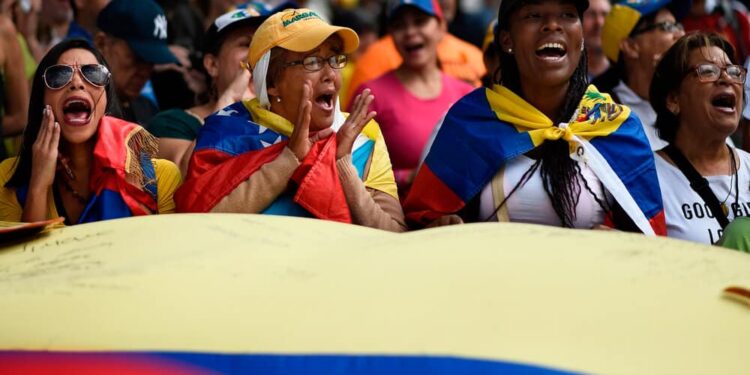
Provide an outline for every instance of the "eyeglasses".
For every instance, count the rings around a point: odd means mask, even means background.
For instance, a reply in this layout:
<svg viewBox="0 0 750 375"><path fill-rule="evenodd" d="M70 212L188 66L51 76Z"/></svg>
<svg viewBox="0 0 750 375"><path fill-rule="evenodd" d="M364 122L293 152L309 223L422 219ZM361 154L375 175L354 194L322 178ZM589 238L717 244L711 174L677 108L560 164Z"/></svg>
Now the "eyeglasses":
<svg viewBox="0 0 750 375"><path fill-rule="evenodd" d="M692 67L688 74L694 72L697 76L700 82L707 83L717 81L720 77L723 70L732 82L741 84L745 82L747 71L747 69L738 65L728 65L723 68L711 63L703 63Z"/></svg>
<svg viewBox="0 0 750 375"><path fill-rule="evenodd" d="M298 65L302 65L304 69L310 72L316 72L322 69L325 61L334 69L341 69L345 67L348 61L348 56L343 54L337 54L339 55L334 55L327 58L323 58L318 56L308 56L301 60L289 62L283 66L288 67Z"/></svg>
<svg viewBox="0 0 750 375"><path fill-rule="evenodd" d="M98 64L89 64L77 66L65 65L61 64L51 66L46 69L43 75L44 82L47 87L54 90L61 89L71 82L75 71L79 71L82 77L90 84L97 87L104 87L109 83L111 75L108 69L104 65Z"/></svg>
<svg viewBox="0 0 750 375"><path fill-rule="evenodd" d="M643 27L631 33L631 36L635 36L644 33L654 30L660 30L664 32L670 33L681 32L685 30L682 24L675 22L666 21L664 22L654 23Z"/></svg>

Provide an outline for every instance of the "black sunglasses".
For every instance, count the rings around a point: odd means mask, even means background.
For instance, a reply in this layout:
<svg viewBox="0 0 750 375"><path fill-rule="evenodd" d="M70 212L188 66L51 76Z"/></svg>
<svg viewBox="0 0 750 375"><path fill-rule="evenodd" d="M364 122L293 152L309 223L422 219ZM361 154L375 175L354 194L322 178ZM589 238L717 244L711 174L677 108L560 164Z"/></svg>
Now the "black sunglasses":
<svg viewBox="0 0 750 375"><path fill-rule="evenodd" d="M71 81L76 70L80 72L82 77L90 84L97 87L104 87L109 83L111 75L108 69L104 65L98 64L89 64L77 66L65 65L61 64L51 66L46 69L43 76L44 81L46 86L50 89L56 90L64 87Z"/></svg>

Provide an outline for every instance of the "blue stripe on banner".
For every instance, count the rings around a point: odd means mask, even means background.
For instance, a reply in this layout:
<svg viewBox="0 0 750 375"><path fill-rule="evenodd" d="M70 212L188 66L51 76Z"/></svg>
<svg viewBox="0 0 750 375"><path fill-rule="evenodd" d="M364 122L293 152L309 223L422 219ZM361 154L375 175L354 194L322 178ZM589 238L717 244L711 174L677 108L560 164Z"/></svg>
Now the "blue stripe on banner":
<svg viewBox="0 0 750 375"><path fill-rule="evenodd" d="M486 185L505 162L510 159L524 153L533 148L533 144L527 133L519 133L512 125L501 123L491 108L486 96L486 89L480 88L465 96L449 110L425 162L433 173L461 198L464 202L468 202Z"/></svg>
<svg viewBox="0 0 750 375"><path fill-rule="evenodd" d="M620 178L646 217L650 219L660 212L663 206L660 189L654 162L654 156L640 120L635 114L631 113L630 117L614 132L606 137L594 137L590 142L602 155Z"/></svg>
<svg viewBox="0 0 750 375"><path fill-rule="evenodd" d="M469 374L473 375L492 374L534 374L557 375L575 373L540 366L499 361L451 357L428 356L386 355L313 355L231 354L144 352L46 352L9 351L0 353L0 358L6 358L31 356L36 361L47 359L51 360L72 357L78 360L85 360L87 356L99 359L105 358L115 360L152 360L156 363L162 360L166 364L180 364L193 366L200 369L229 374L286 374L290 375L303 374L347 375L352 374L362 375L389 374Z"/></svg>

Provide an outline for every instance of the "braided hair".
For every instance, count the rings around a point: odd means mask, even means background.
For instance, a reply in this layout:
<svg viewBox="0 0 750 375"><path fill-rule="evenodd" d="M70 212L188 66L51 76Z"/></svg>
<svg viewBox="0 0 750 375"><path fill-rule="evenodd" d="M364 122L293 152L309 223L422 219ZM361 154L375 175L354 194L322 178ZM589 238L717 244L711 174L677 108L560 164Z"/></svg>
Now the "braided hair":
<svg viewBox="0 0 750 375"><path fill-rule="evenodd" d="M531 169L532 173L525 173L518 183L498 206L495 213L505 204L507 200L516 190L530 179L534 170L539 169L545 191L550 198L554 211L560 219L563 227L573 228L576 217L576 208L580 199L581 188L579 181L580 172L575 162L569 157L569 146L567 141L560 139L553 141L546 141L540 146L535 151L539 157ZM569 122L574 114L588 86L587 67L587 53L584 49L576 69L570 79L564 103L557 118L551 120L556 124ZM520 73L514 56L501 48L497 48L500 55L500 65L497 83L506 87L518 95L522 96Z"/></svg>

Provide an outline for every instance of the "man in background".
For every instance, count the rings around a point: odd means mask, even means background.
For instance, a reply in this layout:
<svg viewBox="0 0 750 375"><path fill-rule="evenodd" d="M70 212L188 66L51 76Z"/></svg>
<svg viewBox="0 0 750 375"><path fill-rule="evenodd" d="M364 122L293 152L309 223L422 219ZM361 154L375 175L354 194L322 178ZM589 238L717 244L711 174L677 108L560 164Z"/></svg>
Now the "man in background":
<svg viewBox="0 0 750 375"><path fill-rule="evenodd" d="M158 108L152 101L141 94L142 89L151 76L155 64L177 64L178 60L169 49L167 43L167 20L161 8L152 0L113 0L98 14L97 25L100 30L94 38L94 44L103 54L110 65L112 76L125 120L145 125L151 117L158 112Z"/></svg>

